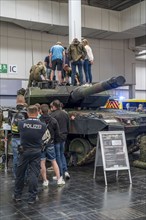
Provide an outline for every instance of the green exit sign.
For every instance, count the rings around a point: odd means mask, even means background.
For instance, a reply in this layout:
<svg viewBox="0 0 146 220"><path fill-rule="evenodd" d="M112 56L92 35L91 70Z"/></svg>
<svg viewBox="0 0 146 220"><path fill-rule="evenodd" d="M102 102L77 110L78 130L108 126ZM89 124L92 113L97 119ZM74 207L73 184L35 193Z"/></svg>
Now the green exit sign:
<svg viewBox="0 0 146 220"><path fill-rule="evenodd" d="M8 65L6 64L0 64L0 73L8 73Z"/></svg>

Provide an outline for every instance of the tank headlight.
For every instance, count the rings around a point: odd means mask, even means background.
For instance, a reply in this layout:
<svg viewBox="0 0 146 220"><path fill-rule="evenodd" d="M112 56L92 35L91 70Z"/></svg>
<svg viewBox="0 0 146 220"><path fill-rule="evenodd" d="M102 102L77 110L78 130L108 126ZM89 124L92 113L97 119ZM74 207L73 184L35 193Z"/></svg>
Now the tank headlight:
<svg viewBox="0 0 146 220"><path fill-rule="evenodd" d="M129 118L127 121L127 124L131 124L131 120Z"/></svg>

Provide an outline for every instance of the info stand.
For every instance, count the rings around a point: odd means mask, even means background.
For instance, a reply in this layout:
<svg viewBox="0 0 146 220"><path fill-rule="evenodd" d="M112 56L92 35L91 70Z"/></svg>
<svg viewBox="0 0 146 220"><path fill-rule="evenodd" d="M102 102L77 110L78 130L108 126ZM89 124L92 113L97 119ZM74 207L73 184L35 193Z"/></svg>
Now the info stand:
<svg viewBox="0 0 146 220"><path fill-rule="evenodd" d="M130 184L132 184L132 180L130 171L130 167L129 162L127 150L125 135L124 131L100 131L97 140L96 154L95 159L94 173L93 178L95 179L96 172L96 168L98 165L99 155L100 149L101 147L102 160L104 172L105 184L107 187L107 182L106 171L117 171L116 175L118 178L118 171L121 170L128 170L129 176Z"/></svg>

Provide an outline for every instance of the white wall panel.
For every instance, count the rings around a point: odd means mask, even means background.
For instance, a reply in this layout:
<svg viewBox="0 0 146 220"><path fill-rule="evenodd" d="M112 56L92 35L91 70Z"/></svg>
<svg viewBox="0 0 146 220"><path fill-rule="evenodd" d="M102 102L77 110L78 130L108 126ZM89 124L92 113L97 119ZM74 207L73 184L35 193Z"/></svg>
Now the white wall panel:
<svg viewBox="0 0 146 220"><path fill-rule="evenodd" d="M17 26L11 25L11 23L8 27L8 36L18 38L23 38L24 40L25 36L25 29L21 28Z"/></svg>
<svg viewBox="0 0 146 220"><path fill-rule="evenodd" d="M44 58L43 54L42 53L42 45L41 41L37 41L35 40L33 41L33 45L34 51L33 58L35 65L38 61L42 61Z"/></svg>
<svg viewBox="0 0 146 220"><path fill-rule="evenodd" d="M81 26L84 27L85 27L85 5L82 5L81 8Z"/></svg>
<svg viewBox="0 0 146 220"><path fill-rule="evenodd" d="M131 12L130 8L128 8L124 10L121 12L121 31L123 31L129 29L130 26L131 28Z"/></svg>
<svg viewBox="0 0 146 220"><path fill-rule="evenodd" d="M53 12L52 16L53 15L52 17L53 21L52 19L53 23L54 24L60 24L60 16L59 18L60 14L60 10L59 5L57 2L54 2L52 5L52 14Z"/></svg>
<svg viewBox="0 0 146 220"><path fill-rule="evenodd" d="M8 62L8 38L7 37L3 37L3 35L0 39L0 63L3 64L7 64Z"/></svg>
<svg viewBox="0 0 146 220"><path fill-rule="evenodd" d="M124 64L123 66L124 60L124 54L123 50L112 50L112 64L111 62L112 66L113 76L116 76L123 75L124 71Z"/></svg>
<svg viewBox="0 0 146 220"><path fill-rule="evenodd" d="M101 26L103 30L109 30L109 21L110 23L109 17L110 11L108 10L101 9Z"/></svg>
<svg viewBox="0 0 146 220"><path fill-rule="evenodd" d="M29 77L29 71L31 67L34 63L33 63L34 61L33 56L32 41L27 39L25 41L25 70L24 74L26 79L30 78Z"/></svg>
<svg viewBox="0 0 146 220"><path fill-rule="evenodd" d="M124 46L124 44L122 40L111 40L111 48L114 49L118 49L123 50Z"/></svg>
<svg viewBox="0 0 146 220"><path fill-rule="evenodd" d="M96 39L91 39L90 38L89 43L92 48L92 49L97 48L101 47L100 46L100 40Z"/></svg>
<svg viewBox="0 0 146 220"><path fill-rule="evenodd" d="M40 2L39 0L38 7L39 9L39 13L38 17L39 15L39 20L45 23L49 23L50 21L52 24L51 20L52 22L52 17L51 12L52 8L50 7L52 6L50 1L41 0Z"/></svg>
<svg viewBox="0 0 146 220"><path fill-rule="evenodd" d="M99 8L85 6L84 15L84 22L86 27L88 27L98 29L102 29L101 24L101 9Z"/></svg>
<svg viewBox="0 0 146 220"><path fill-rule="evenodd" d="M142 1L144 2L141 2L141 10L140 8L141 14L140 12L141 20L141 24L145 24L146 20L146 1Z"/></svg>
<svg viewBox="0 0 146 220"><path fill-rule="evenodd" d="M112 47L111 40L99 40L100 46L100 48L108 49L112 49L110 48Z"/></svg>
<svg viewBox="0 0 146 220"><path fill-rule="evenodd" d="M20 39L8 37L8 64L13 65L13 64L18 66L17 67L18 73L8 74L8 77L13 78L25 78L25 71L24 73L25 65L25 40L20 38Z"/></svg>
<svg viewBox="0 0 146 220"><path fill-rule="evenodd" d="M110 10L109 16L110 22L110 28L109 29L116 32L120 31L119 29L120 25L119 27L120 20L119 17L120 19L119 14L119 12L113 11Z"/></svg>
<svg viewBox="0 0 146 220"><path fill-rule="evenodd" d="M146 62L144 61L136 61L136 89L139 90L146 90Z"/></svg>
<svg viewBox="0 0 146 220"><path fill-rule="evenodd" d="M68 21L68 5L66 4L61 4L59 5L60 11L60 25L64 25L68 26L69 22Z"/></svg>
<svg viewBox="0 0 146 220"><path fill-rule="evenodd" d="M131 51L126 49L124 55L125 61L124 65L125 67L125 71L126 83L129 84L131 83L129 82L133 82L133 84L137 83L135 81L135 72L133 72L133 66L135 62L135 55L131 53Z"/></svg>
<svg viewBox="0 0 146 220"><path fill-rule="evenodd" d="M30 31L31 35L31 39L34 40L42 41L42 33L37 31Z"/></svg>
<svg viewBox="0 0 146 220"><path fill-rule="evenodd" d="M139 4L137 4L135 5L131 7L130 6L131 12L131 26L133 27L138 26L141 22L141 9L140 11L141 7L140 6L142 5Z"/></svg>
<svg viewBox="0 0 146 220"><path fill-rule="evenodd" d="M34 21L38 21L39 19L39 15L38 0L32 1L27 1L27 5L25 0L18 1L20 0L16 1L16 18L18 19L27 20Z"/></svg>
<svg viewBox="0 0 146 220"><path fill-rule="evenodd" d="M100 48L100 53L99 57L100 63L100 80L107 79L111 76L112 76L113 72L112 63L112 51L109 49Z"/></svg>
<svg viewBox="0 0 146 220"><path fill-rule="evenodd" d="M15 8L16 8L16 4L15 0L11 1L13 0L4 0L0 1L0 16L14 18L16 17L16 13Z"/></svg>
<svg viewBox="0 0 146 220"><path fill-rule="evenodd" d="M8 27L7 22L4 22L0 21L0 32L2 36L7 36L8 34Z"/></svg>
<svg viewBox="0 0 146 220"><path fill-rule="evenodd" d="M94 57L94 62L91 68L92 68L93 83L94 82L99 82L100 80L100 51L99 47L95 46L94 47L92 46L91 45Z"/></svg>

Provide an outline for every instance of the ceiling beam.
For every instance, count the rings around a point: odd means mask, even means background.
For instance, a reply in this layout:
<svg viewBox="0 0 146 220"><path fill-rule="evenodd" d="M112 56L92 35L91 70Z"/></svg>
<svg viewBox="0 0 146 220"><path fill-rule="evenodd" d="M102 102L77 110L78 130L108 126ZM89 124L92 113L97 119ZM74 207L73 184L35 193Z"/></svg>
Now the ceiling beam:
<svg viewBox="0 0 146 220"><path fill-rule="evenodd" d="M124 1L120 2L122 3L117 4L111 8L111 10L115 10L120 7L130 2L133 2L130 0L126 0Z"/></svg>

